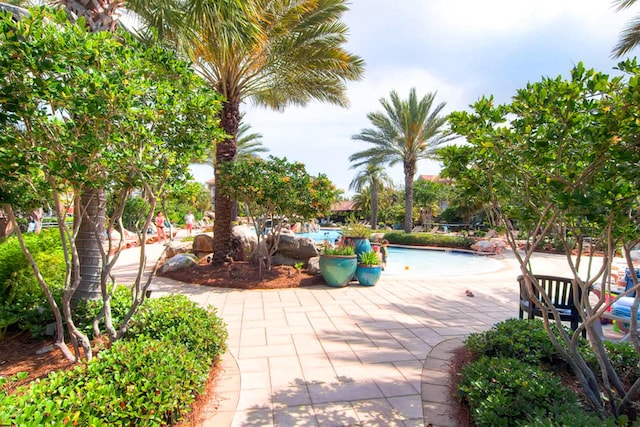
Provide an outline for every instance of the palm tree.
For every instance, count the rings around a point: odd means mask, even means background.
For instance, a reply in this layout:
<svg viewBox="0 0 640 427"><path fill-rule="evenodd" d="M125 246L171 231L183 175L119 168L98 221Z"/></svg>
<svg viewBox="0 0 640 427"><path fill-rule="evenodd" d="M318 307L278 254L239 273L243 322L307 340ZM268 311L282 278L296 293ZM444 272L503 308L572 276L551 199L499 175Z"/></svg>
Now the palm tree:
<svg viewBox="0 0 640 427"><path fill-rule="evenodd" d="M258 20L236 15L229 16L222 25L202 27L188 45L188 53L203 75L226 99L221 112L221 127L230 137L217 143L214 165L216 184L220 182L219 165L234 159L237 151L237 137L240 120L239 103L249 98L259 105L281 110L288 105L304 105L315 99L343 106L348 106L345 82L362 78L364 62L358 57L345 51L342 46L346 41L347 27L339 19L347 9L346 0L303 0L292 2L286 0L262 1L249 1ZM217 190L215 196L216 220L214 224L214 263L223 262L230 251L230 231L232 211L232 200Z"/></svg>
<svg viewBox="0 0 640 427"><path fill-rule="evenodd" d="M640 44L640 16L637 16L629 22L622 32L618 42L612 51L612 57L620 57L626 54ZM620 11L626 9L636 3L636 0L613 0L613 4L616 5L617 10Z"/></svg>
<svg viewBox="0 0 640 427"><path fill-rule="evenodd" d="M352 139L372 143L373 147L350 156L350 162L356 162L356 167L369 162L374 159L378 162L392 166L402 162L405 182L405 210L404 229L407 233L411 232L412 226L413 196L413 182L417 169L417 162L422 159L430 159L435 158L435 150L449 139L442 131L447 118L439 115L446 103L441 103L433 107L435 93L430 93L419 100L416 95L415 88L411 88L408 100L401 100L395 91L390 92L390 101L383 98L379 99L385 112L376 112L366 115L375 128L362 130L359 134L353 135Z"/></svg>
<svg viewBox="0 0 640 427"><path fill-rule="evenodd" d="M350 183L349 189L355 190L357 192L361 192L366 188L368 188L370 193L371 213L371 224L372 228L377 228L378 222L378 198L379 192L385 188L385 184L391 185L392 181L385 171L381 164L374 161L366 163L365 168L361 169ZM356 168L353 165L351 169Z"/></svg>
<svg viewBox="0 0 640 427"><path fill-rule="evenodd" d="M269 152L269 149L262 144L262 134L258 133L249 133L251 127L248 123L241 123L238 130L237 139L237 147L236 160L244 160L259 157L260 154Z"/></svg>

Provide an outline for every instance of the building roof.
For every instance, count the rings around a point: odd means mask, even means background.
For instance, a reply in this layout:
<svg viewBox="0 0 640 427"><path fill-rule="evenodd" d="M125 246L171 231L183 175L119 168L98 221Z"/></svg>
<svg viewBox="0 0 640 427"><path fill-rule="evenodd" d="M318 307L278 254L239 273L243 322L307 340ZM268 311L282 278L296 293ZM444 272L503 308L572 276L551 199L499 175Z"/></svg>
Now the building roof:
<svg viewBox="0 0 640 427"><path fill-rule="evenodd" d="M351 211L355 210L354 207L354 203L353 201L345 200L341 200L343 201L338 201L333 203L331 207L331 211L335 212L346 211Z"/></svg>
<svg viewBox="0 0 640 427"><path fill-rule="evenodd" d="M448 178L442 178L438 175L418 175L418 180L437 182L445 184L448 184L452 181Z"/></svg>

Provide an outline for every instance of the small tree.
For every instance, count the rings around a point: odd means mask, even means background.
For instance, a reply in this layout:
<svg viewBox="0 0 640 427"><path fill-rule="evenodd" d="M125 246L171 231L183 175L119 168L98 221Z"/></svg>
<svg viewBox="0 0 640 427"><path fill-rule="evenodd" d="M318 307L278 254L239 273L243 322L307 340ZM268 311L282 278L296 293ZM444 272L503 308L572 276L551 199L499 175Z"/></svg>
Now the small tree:
<svg viewBox="0 0 640 427"><path fill-rule="evenodd" d="M145 238L140 236L142 247L138 276L133 286L131 309L120 325L111 325L110 302L115 284L110 272L118 258L123 239L115 243L100 232L99 223L84 208L78 197L81 188L108 188L113 196L113 208L106 235L112 237L114 229L122 230L122 216L126 200L134 190L141 191L149 206L143 231L148 228L157 202L167 183L183 180L188 171L188 160L194 152L203 151L207 142L221 136L214 119L222 101L189 69L189 65L163 49L143 49L125 34L89 33L81 19L77 24L69 23L64 12L53 15L45 10L33 9L30 16L15 22L7 15L0 16L0 43L3 53L0 57L0 121L4 130L0 137L0 203L15 224L15 210L26 210L53 200L67 268L61 312L27 247L22 245L56 318L56 343L70 360L80 358L79 346L83 347L85 357L92 358L88 337L76 328L72 319L72 300L85 271L80 270L77 236L80 223L89 223L100 248L99 295L105 304L102 313L110 340L119 339L126 331L128 322L144 299L144 292L149 283L140 283L145 267ZM67 227L63 193L74 195L76 222L73 228ZM71 354L64 341L65 326L69 332L76 356Z"/></svg>
<svg viewBox="0 0 640 427"><path fill-rule="evenodd" d="M254 225L259 245L265 250L261 255L266 258L267 268L271 270L271 257L277 251L284 218L315 218L328 213L331 205L338 197L338 192L325 175L321 174L316 177L310 176L302 163L288 163L286 158L282 159L271 156L266 160L257 158L227 163L221 166L224 178L219 187L226 195L244 203L248 210L248 215ZM264 238L265 245L259 244ZM272 224L269 229L266 224Z"/></svg>
<svg viewBox="0 0 640 427"><path fill-rule="evenodd" d="M488 201L495 216L505 225L507 238L521 267L529 292L537 291L549 302L548 298L535 279L530 262L536 250L548 238L560 241L567 253L566 260L576 285L582 288L583 298L576 302L583 324L570 335L556 321L557 339L553 333L548 308L556 319L559 315L550 304L541 307L549 337L573 369L589 402L597 411L618 416L634 401L640 389L640 380L626 389L608 359L599 332L599 318L613 302L606 302L604 293L594 305L589 298L589 291L597 282L604 291L608 285L612 262L616 250L622 248L632 272L630 249L638 243L638 202L640 195L637 166L640 161L640 124L637 119L640 112L640 68L633 60L618 65L628 76L612 77L586 68L581 63L573 69L570 80L546 78L519 91L510 105L494 106L492 98L479 100L473 107L473 112L457 112L450 115L451 130L465 137L470 145L464 165L456 158L442 157L445 167L443 174L470 185L474 176L483 175L474 189ZM597 374L587 365L577 339L585 327L588 333L591 350L595 353L600 366ZM581 243L587 239L601 243L604 249L601 265L595 265L592 250L586 259L581 250ZM636 294L630 321L632 332L637 330L636 314L640 300L639 284L633 274ZM523 252L518 250L516 225L520 232L526 234L528 245ZM631 342L640 354L639 334L633 332Z"/></svg>
<svg viewBox="0 0 640 427"><path fill-rule="evenodd" d="M427 230L431 228L433 216L438 214L440 204L445 198L448 190L448 186L440 182L429 181L420 179L414 183L414 202L420 213L420 217L423 227Z"/></svg>

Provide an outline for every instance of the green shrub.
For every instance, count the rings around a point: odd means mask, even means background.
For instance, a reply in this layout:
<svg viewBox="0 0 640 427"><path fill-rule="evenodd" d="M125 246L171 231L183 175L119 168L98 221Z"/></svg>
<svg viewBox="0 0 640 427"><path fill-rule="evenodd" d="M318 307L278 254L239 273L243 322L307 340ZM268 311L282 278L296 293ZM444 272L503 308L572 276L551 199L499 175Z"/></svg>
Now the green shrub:
<svg viewBox="0 0 640 427"><path fill-rule="evenodd" d="M54 372L42 381L37 381L11 395L0 394L0 425L38 426L42 425L147 426L171 425L181 419L194 401L197 394L203 391L213 362L217 360L226 347L227 333L221 319L182 296L171 296L147 301L126 340L117 341L111 349L102 351L89 363L77 366L70 370Z"/></svg>
<svg viewBox="0 0 640 427"><path fill-rule="evenodd" d="M377 265L381 264L381 260L378 255L375 251L366 251L368 252L361 253L360 256L359 262L360 264L369 265Z"/></svg>
<svg viewBox="0 0 640 427"><path fill-rule="evenodd" d="M468 249L477 241L473 238L457 235L451 235L424 233L407 233L395 231L396 232L391 232L385 233L384 238L390 242L388 243L395 244L417 246L425 246L442 247Z"/></svg>
<svg viewBox="0 0 640 427"><path fill-rule="evenodd" d="M479 333L475 333L468 336L465 342L467 349L473 354L481 356L514 358L535 365L542 363L557 366L559 361L563 365L561 356L552 343L547 334L542 321L536 319L532 320L521 320L512 318L496 324L489 330Z"/></svg>
<svg viewBox="0 0 640 427"><path fill-rule="evenodd" d="M462 371L462 378L458 386L459 396L468 402L473 419L477 426L524 425L529 421L548 417L551 419L568 406L578 406L577 396L573 391L562 385L559 378L535 366L510 358L484 356L465 366Z"/></svg>
<svg viewBox="0 0 640 427"><path fill-rule="evenodd" d="M334 248L330 247L327 247L323 249L323 253L324 255L333 256L346 256L355 255L355 249L354 247L349 245L344 245L346 246L339 246Z"/></svg>
<svg viewBox="0 0 640 427"><path fill-rule="evenodd" d="M626 384L633 384L640 376L640 357L631 343L625 342L619 342L603 341L604 347L608 358L612 365L614 370L620 377L621 381ZM594 353L590 352L584 357L591 368L596 374L600 375L600 369Z"/></svg>
<svg viewBox="0 0 640 427"><path fill-rule="evenodd" d="M93 320L100 312L103 306L102 298L97 300L84 300L79 302L73 313L75 325L92 339L94 337L93 330ZM130 308L132 303L132 296L131 289L126 286L118 286L115 291L110 303L111 308L112 322L114 326L119 325ZM100 323L102 325L105 323L103 318Z"/></svg>
<svg viewBox="0 0 640 427"><path fill-rule="evenodd" d="M183 295L173 295L162 298L147 300L135 316L129 328L129 333L133 336L144 335L154 339L167 338L183 344L191 351L195 351L199 353L213 355L219 356L226 351L226 340L228 336L224 322L217 316L215 310L211 313L196 304Z"/></svg>

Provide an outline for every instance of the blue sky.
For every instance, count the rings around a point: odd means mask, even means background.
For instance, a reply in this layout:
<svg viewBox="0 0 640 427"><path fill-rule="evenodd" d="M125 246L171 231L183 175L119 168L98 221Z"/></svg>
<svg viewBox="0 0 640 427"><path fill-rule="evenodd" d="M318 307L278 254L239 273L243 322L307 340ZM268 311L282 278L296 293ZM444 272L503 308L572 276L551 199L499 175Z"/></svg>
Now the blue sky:
<svg viewBox="0 0 640 427"><path fill-rule="evenodd" d="M639 7L620 12L613 10L610 0L412 0L350 0L350 10L342 17L349 27L348 50L362 57L366 61L365 75L362 81L348 83L348 95L352 105L347 109L315 102L304 108L289 108L282 112L275 112L245 104L246 119L254 131L263 134L263 143L273 155L304 163L311 174L324 173L349 196L348 185L357 172L351 168L348 158L352 153L366 149L368 144L351 140L351 136L370 126L365 114L381 109L379 98L387 98L391 90L396 90L402 98L406 98L411 87L415 87L418 95L422 96L429 92L437 92L436 102L446 102L445 113L465 109L484 95L494 95L498 103L508 102L516 90L545 76L567 75L573 66L581 61L588 67L611 73L618 60L610 59L610 52L626 22L636 13L640 13ZM437 174L441 168L437 162L420 161L417 174ZM403 185L402 167L398 166L387 170L396 185ZM201 182L212 176L211 169L194 173Z"/></svg>

